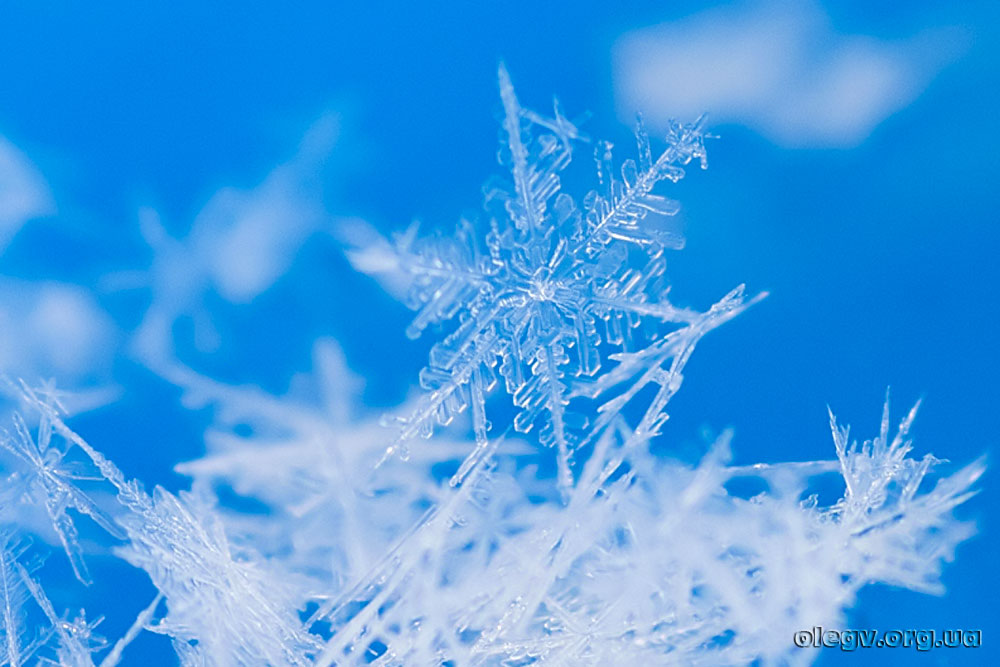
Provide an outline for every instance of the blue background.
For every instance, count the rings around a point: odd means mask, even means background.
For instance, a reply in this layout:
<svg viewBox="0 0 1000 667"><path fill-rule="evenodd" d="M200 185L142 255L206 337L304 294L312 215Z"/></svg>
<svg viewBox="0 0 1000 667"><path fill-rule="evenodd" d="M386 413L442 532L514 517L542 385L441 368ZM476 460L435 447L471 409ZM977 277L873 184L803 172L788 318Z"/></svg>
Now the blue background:
<svg viewBox="0 0 1000 667"><path fill-rule="evenodd" d="M617 121L610 50L621 33L697 12L703 3L295 3L62 3L38 1L0 4L0 133L25 152L48 180L60 212L23 228L0 260L2 275L94 285L112 269L146 267L151 257L138 232L136 209L155 205L172 233L182 236L203 204L222 185L252 187L275 165L289 158L304 128L320 113L335 108L344 118L344 140L337 146L324 195L331 212L362 217L384 231L403 229L414 217L446 229L462 211L478 207L481 182L495 170L497 61L505 59L525 104L543 109L555 93L571 115L590 109L589 133L627 142L627 130ZM966 54L937 77L916 101L878 126L868 141L849 149L782 149L739 124L716 126L709 171L695 173L674 191L685 207L687 248L673 258L674 300L703 307L741 281L771 297L705 340L690 364L664 439L689 448L702 427L735 427L737 462L830 458L833 452L824 409L828 402L861 438L875 436L885 387L891 384L896 416L922 396L926 398L915 428L916 449L963 463L996 449L998 297L998 91L1000 6L987 2L841 2L826 8L838 30L889 38L938 25L963 25L972 37ZM365 277L354 275L331 239L306 245L289 275L247 307L218 303L226 353L198 359L199 368L218 377L283 390L293 372L309 370L310 342L320 334L339 339L355 372L366 378L365 402L374 409L402 401L426 358L428 340L409 341L401 334L409 316ZM849 628L982 628L985 646L975 651L941 650L920 656L936 664L986 664L996 657L996 484L988 471L979 496L958 511L981 527L943 574L948 594L941 599L877 586L863 591ZM111 373L124 390L122 401L73 422L131 475L176 489L186 484L170 467L201 452L200 432L209 416L181 409L177 391L122 356ZM114 637L147 596L142 576L97 559L90 607L108 611L107 634ZM136 325L146 304L142 295L100 291L100 303L126 332ZM909 665L913 650L853 653L852 660ZM152 657L166 646L145 636L136 646ZM827 651L820 664L835 663L841 656Z"/></svg>

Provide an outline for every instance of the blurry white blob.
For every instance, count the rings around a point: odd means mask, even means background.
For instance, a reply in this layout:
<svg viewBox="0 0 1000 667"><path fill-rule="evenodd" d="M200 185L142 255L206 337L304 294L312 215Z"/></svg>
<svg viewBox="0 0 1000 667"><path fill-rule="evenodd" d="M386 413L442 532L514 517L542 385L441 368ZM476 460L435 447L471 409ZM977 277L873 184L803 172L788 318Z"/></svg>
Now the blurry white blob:
<svg viewBox="0 0 1000 667"><path fill-rule="evenodd" d="M218 346L218 336L204 307L203 298L210 289L231 303L248 303L271 286L289 267L305 240L328 218L322 200L322 167L329 157L339 134L340 120L334 113L321 116L309 129L292 159L272 170L259 185L250 191L225 186L214 195L196 217L187 238L174 239L166 233L156 212L150 209L139 211L142 234L155 253L152 266L138 278L141 285L152 288L152 302L135 338L136 351L146 362L168 359L172 353L172 325L181 317L192 317L195 327L195 344L204 351L211 351ZM120 273L111 280L120 286L133 282Z"/></svg>
<svg viewBox="0 0 1000 667"><path fill-rule="evenodd" d="M907 39L888 41L866 36L838 34L820 7L811 2L767 1L716 8L675 22L627 33L614 47L618 107L623 116L634 117L635 111L642 111L652 129L663 129L670 118L690 119L708 111L715 122L744 124L783 147L849 148L864 142L878 124L916 99L938 72L964 52L967 36L962 30L946 28L925 31Z"/></svg>
<svg viewBox="0 0 1000 667"><path fill-rule="evenodd" d="M327 159L339 134L340 122L337 116L329 114L322 117L309 128L293 160L274 169L258 187L248 192L224 187L211 199L195 220L191 239L205 251L204 260L215 286L223 297L235 303L246 303L272 285L289 267L298 248L323 219L319 166Z"/></svg>
<svg viewBox="0 0 1000 667"><path fill-rule="evenodd" d="M81 287L52 281L30 282L0 276L0 373L5 385L20 379L32 385L43 384L58 397L62 407L70 413L92 409L113 400L118 389L108 384L119 331L88 290ZM0 136L0 253L24 224L32 219L55 214L56 210L48 185L28 158L8 141ZM0 390L5 399L0 404L0 413L6 414L10 397L7 391Z"/></svg>
<svg viewBox="0 0 1000 667"><path fill-rule="evenodd" d="M2 250L25 222L33 218L54 213L55 209L50 192L44 180L25 155L0 135L0 250Z"/></svg>
<svg viewBox="0 0 1000 667"><path fill-rule="evenodd" d="M399 252L393 241L385 237L372 225L361 219L352 218L341 220L333 229L334 236L345 248L346 256L354 269L374 278L386 292L398 300L403 301L410 287L411 278L399 264ZM409 247L417 235L418 225L414 222L397 241L403 247Z"/></svg>
<svg viewBox="0 0 1000 667"><path fill-rule="evenodd" d="M10 377L21 377L30 382L53 377L71 384L91 374L109 370L116 342L116 329L106 314L84 288L53 282L32 283L5 279L0 284L0 370Z"/></svg>

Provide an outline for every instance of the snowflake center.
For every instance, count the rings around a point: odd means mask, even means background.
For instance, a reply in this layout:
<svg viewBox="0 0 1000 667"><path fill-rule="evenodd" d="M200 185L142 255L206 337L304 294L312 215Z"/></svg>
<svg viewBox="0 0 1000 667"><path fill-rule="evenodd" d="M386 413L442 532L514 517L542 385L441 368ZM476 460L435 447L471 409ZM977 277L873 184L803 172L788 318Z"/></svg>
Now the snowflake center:
<svg viewBox="0 0 1000 667"><path fill-rule="evenodd" d="M550 301L554 298L556 290L556 286L555 282L546 278L536 278L532 279L528 292L530 296L537 301Z"/></svg>

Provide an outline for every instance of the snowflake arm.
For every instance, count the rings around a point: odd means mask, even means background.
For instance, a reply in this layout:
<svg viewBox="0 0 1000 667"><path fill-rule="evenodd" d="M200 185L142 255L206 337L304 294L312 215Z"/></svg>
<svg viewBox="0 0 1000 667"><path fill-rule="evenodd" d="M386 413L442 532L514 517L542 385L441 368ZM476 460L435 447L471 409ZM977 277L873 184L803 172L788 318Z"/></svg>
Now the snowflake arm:
<svg viewBox="0 0 1000 667"><path fill-rule="evenodd" d="M675 215L680 210L677 202L652 193L653 188L662 180L679 181L684 175L683 166L698 158L703 169L708 167L704 141L706 137L704 115L688 126L672 122L667 137L668 147L654 162L651 157L650 142L640 116L637 120L636 133L639 163L629 159L623 163L620 180L614 179L611 146L607 141L599 144L596 154L601 191L594 191L588 195L585 234L585 245L591 253L615 240L664 248L678 248L683 246L683 239L673 233L648 227L640 227L638 223L650 216L663 218Z"/></svg>
<svg viewBox="0 0 1000 667"><path fill-rule="evenodd" d="M0 656L13 667L19 667L22 663L22 659L27 659L33 652L22 647L22 615L21 608L27 598L20 575L17 571L17 559L23 550L23 546L11 546L9 537L5 537L0 552L0 601L2 616L2 629L3 643L0 649Z"/></svg>
<svg viewBox="0 0 1000 667"><path fill-rule="evenodd" d="M100 618L92 623L88 623L82 613L75 621L69 622L58 615L41 585L35 580L24 566L19 563L16 565L18 573L27 589L47 619L58 641L57 652L59 665L63 667L94 667L92 653L103 648L103 639L93 634L93 629L101 622Z"/></svg>
<svg viewBox="0 0 1000 667"><path fill-rule="evenodd" d="M112 536L121 539L125 535L111 517L73 483L74 480L91 480L95 477L74 472L73 467L64 462L65 451L52 444L54 406L28 393L39 409L40 419L36 441L20 414L13 415L14 432L0 438L0 444L26 465L31 475L31 484L38 501L44 508L78 579L85 584L92 582L78 540L78 531L72 519L67 513L67 509L72 508L88 516Z"/></svg>
<svg viewBox="0 0 1000 667"><path fill-rule="evenodd" d="M159 592L148 606L141 611L123 636L117 641L109 652L102 660L99 667L115 667L120 662L123 651L150 623L157 609L164 597L163 593Z"/></svg>
<svg viewBox="0 0 1000 667"><path fill-rule="evenodd" d="M526 113L517 100L511 80L505 66L501 64L498 71L500 92L505 114L503 125L507 138L510 164L516 196L507 200L507 210L515 226L522 232L530 236L548 236L546 207L548 200L559 191L560 185L558 173L569 163L572 153L570 141L580 136L575 127L561 115L557 104L555 108L555 119L551 122L534 113ZM533 161L521 127L525 123L538 125L553 132L545 135Z"/></svg>

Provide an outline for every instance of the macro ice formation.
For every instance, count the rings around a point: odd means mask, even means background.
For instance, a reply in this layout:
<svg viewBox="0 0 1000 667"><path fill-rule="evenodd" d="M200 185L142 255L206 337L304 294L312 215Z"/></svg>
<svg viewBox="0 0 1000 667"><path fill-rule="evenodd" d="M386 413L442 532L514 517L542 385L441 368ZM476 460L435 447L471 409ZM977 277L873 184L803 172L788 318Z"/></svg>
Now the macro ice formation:
<svg viewBox="0 0 1000 667"><path fill-rule="evenodd" d="M703 336L752 305L741 285L702 312L673 306L667 298L666 253L683 245L670 219L678 207L660 188L681 178L691 163L705 165L704 121L673 125L656 157L641 123L636 131L638 155L615 168L609 143L589 141L556 107L551 118L523 108L503 67L498 74L504 115L500 160L510 176L486 186L486 221L463 221L453 236L420 238L414 229L390 241L368 230L346 251L356 267L406 289L406 302L417 311L408 335L445 328L420 376L421 393L383 428L356 403L355 381L334 342L317 341L312 396L280 396L210 380L155 346L151 369L183 390L186 404L212 411L204 456L176 467L193 481L189 492L146 491L69 426L55 389L10 382L6 394L18 409L3 439L5 480L0 505L5 530L0 555L0 656L5 664L113 665L130 658L128 644L140 631L168 634L183 665L575 665L809 663L816 653L792 645L793 631L818 625L836 627L861 587L878 581L934 593L941 565L974 529L953 516L984 468L978 461L924 486L938 460L910 457L913 409L892 432L887 398L877 436L858 445L831 415L835 460L731 466L729 432L718 437L694 467L650 453L688 360ZM28 533L58 543L82 585L91 579L76 523L89 522L107 533L103 547L146 573L158 591L118 642L100 641L83 612L70 616L50 603ZM577 200L562 190L561 175L579 153L597 156L597 187ZM815 495L815 480L838 475L843 481L843 498L830 504ZM757 494L736 493L732 484L749 480ZM224 500L224 495L253 501L252 511ZM540 463L555 452L555 479Z"/></svg>
<svg viewBox="0 0 1000 667"><path fill-rule="evenodd" d="M666 403L679 384L682 368L699 337L747 306L740 286L705 314L674 307L667 299L665 250L682 246L682 240L664 220L677 212L677 203L653 191L659 181L677 182L692 159L706 166L703 121L671 127L665 150L654 159L642 124L637 128L638 160L626 160L617 178L609 142L597 144L598 188L585 195L582 208L560 186L560 172L569 165L580 133L556 108L552 119L521 108L506 71L501 65L499 77L505 116L501 161L511 172L511 182L492 181L486 188L486 205L494 211L484 245L476 227L464 221L452 238L421 240L405 235L379 259L366 252L363 263L407 274L412 286L407 300L419 311L406 333L415 337L431 323L458 319L456 330L435 345L419 382L428 393L411 416L399 419L398 445L419 434L429 438L435 422L445 424L470 405L477 448L453 480L458 483L488 447L485 397L501 378L519 411L512 426L523 433L540 421L539 442L558 449L559 483L565 493L572 485L571 462L574 452L598 436L625 404L646 385L658 385L658 394L634 432L636 441L656 435ZM570 405L577 396L604 402L594 422ZM619 348L614 369L602 375L602 342ZM613 398L609 390L630 383ZM673 331L663 332L664 325L676 325ZM636 330L646 324L646 336Z"/></svg>

